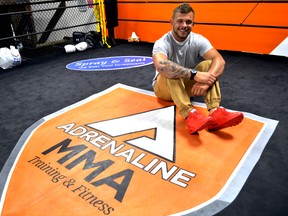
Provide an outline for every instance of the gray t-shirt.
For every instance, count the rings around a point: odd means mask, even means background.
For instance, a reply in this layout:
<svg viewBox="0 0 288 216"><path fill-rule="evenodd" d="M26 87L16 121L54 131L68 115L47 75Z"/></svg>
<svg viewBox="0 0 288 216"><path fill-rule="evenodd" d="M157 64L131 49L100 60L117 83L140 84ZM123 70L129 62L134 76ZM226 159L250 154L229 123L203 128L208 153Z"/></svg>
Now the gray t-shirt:
<svg viewBox="0 0 288 216"><path fill-rule="evenodd" d="M210 42L206 38L199 34L191 32L184 42L179 42L173 38L171 30L156 41L153 47L152 54L161 53L165 54L168 58L168 59L184 67L189 68L195 68L200 61L202 60L202 56L209 50L213 47ZM158 75L157 69L155 76L153 80L153 87L155 83Z"/></svg>

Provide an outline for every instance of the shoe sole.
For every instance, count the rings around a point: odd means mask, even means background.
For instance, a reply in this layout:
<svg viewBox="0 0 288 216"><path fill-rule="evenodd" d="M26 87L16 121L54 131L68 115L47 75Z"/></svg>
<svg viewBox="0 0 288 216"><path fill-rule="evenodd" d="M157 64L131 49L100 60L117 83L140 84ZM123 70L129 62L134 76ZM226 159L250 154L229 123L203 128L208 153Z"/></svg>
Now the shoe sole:
<svg viewBox="0 0 288 216"><path fill-rule="evenodd" d="M242 122L242 121L244 117L243 115L240 115L235 118L223 123L223 124L215 126L214 128L212 124L208 129L210 131L214 131L222 129L229 127L235 126Z"/></svg>
<svg viewBox="0 0 288 216"><path fill-rule="evenodd" d="M211 120L210 118L207 122L198 129L197 130L193 130L191 133L191 129L190 131L187 127L187 129L191 135L199 133L197 132L200 131L206 128L212 124L213 122L212 118Z"/></svg>

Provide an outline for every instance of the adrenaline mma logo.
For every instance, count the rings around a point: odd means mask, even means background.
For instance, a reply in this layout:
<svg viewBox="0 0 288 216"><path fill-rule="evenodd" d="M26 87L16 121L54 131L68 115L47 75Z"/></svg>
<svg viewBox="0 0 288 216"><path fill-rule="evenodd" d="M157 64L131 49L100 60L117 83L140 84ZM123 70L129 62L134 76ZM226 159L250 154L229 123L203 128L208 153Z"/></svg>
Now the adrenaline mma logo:
<svg viewBox="0 0 288 216"><path fill-rule="evenodd" d="M267 141L260 138L262 133L272 134L278 122L259 117L255 120L249 114L245 115L244 123L236 129L229 129L217 134L204 131L197 136L188 135L185 127L185 123L177 111L175 105L169 102L160 101L150 92L118 84L104 91L48 116L37 122L24 133L16 146L15 151L10 157L14 156L13 167L10 163L4 167L1 178L7 180L1 183L1 215L90 215L205 215L218 212L232 202L237 195L249 174L244 171L254 166L258 159L251 164L253 160L252 153L259 157L259 147L263 149ZM202 104L194 104L200 112L206 112ZM245 162L248 154L250 158L249 163ZM269 124L269 130L265 127Z"/></svg>

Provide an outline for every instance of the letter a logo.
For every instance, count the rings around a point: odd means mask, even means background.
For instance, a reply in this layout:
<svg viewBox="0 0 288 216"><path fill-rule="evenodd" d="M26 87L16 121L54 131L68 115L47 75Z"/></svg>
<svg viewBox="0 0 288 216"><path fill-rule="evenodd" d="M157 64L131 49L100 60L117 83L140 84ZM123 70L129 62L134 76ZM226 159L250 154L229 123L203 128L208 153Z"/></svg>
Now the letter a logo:
<svg viewBox="0 0 288 216"><path fill-rule="evenodd" d="M142 131L154 130L154 136L152 137L144 136L136 138L137 139L126 140L127 143L147 151L153 154L157 155L170 161L174 162L175 136L175 106L171 106L128 116L88 124L88 126L92 128L103 132L113 137L115 137L127 134L136 133Z"/></svg>

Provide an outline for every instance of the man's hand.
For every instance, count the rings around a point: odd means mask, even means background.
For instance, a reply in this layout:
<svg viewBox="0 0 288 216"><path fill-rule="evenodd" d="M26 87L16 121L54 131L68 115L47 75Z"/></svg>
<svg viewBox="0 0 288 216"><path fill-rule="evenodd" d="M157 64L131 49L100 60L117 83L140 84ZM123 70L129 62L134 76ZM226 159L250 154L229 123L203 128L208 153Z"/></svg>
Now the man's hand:
<svg viewBox="0 0 288 216"><path fill-rule="evenodd" d="M191 94L193 97L196 96L203 96L206 92L210 86L207 84L197 82L197 83L194 84L191 90Z"/></svg>
<svg viewBox="0 0 288 216"><path fill-rule="evenodd" d="M194 78L194 80L201 83L206 84L210 86L216 81L216 76L213 75L207 72L204 72L198 71Z"/></svg>

